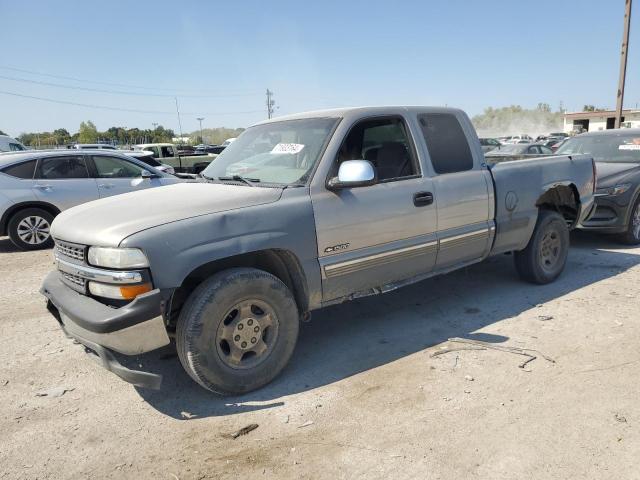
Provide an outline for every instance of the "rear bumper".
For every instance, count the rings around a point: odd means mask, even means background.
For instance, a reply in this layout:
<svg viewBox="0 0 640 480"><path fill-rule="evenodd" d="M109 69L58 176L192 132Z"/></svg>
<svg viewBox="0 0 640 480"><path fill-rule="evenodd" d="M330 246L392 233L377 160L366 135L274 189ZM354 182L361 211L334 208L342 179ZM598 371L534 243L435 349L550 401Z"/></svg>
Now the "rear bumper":
<svg viewBox="0 0 640 480"><path fill-rule="evenodd" d="M52 271L45 279L40 291L48 299L47 308L58 321L64 332L98 355L103 366L129 383L150 388L159 388L162 380L161 376L145 372L129 370L118 362L113 351L128 355L135 355L151 351L166 345L170 342L161 312L160 290L155 290L139 297L125 307L114 309L73 290L64 284L58 271Z"/></svg>

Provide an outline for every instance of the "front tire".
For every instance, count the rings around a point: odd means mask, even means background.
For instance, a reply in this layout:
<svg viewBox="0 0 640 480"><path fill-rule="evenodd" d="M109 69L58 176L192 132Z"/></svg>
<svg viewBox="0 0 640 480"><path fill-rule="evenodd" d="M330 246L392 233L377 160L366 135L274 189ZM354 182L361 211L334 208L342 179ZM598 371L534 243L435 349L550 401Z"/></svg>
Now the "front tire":
<svg viewBox="0 0 640 480"><path fill-rule="evenodd" d="M540 210L532 236L527 247L523 250L515 253L514 257L516 269L521 278L532 283L545 284L552 282L562 273L566 263L570 243L569 232L565 219L559 213L548 210Z"/></svg>
<svg viewBox="0 0 640 480"><path fill-rule="evenodd" d="M629 224L627 231L619 236L620 241L628 245L636 245L640 244L640 197L638 197L633 205L630 215Z"/></svg>
<svg viewBox="0 0 640 480"><path fill-rule="evenodd" d="M264 271L251 268L233 268L215 274L198 286L187 300L181 311L177 324L176 337L178 356L185 370L195 381L208 390L220 394L241 394L260 388L275 378L289 361L297 341L299 326L299 313L293 296L285 284L276 277Z"/></svg>
<svg viewBox="0 0 640 480"><path fill-rule="evenodd" d="M14 213L8 223L8 235L12 243L21 250L35 250L53 247L53 241L50 234L50 227L54 217L51 213L39 208L27 208Z"/></svg>

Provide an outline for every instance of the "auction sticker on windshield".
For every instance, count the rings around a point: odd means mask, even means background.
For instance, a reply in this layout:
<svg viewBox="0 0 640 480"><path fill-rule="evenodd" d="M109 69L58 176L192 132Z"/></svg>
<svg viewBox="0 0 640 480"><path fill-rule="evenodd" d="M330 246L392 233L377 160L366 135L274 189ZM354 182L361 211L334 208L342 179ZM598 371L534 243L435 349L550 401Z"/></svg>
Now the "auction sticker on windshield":
<svg viewBox="0 0 640 480"><path fill-rule="evenodd" d="M280 153L297 154L301 152L305 145L301 144L291 143L280 143L275 145L271 152L272 153Z"/></svg>
<svg viewBox="0 0 640 480"><path fill-rule="evenodd" d="M622 144L624 145L619 145L619 150L640 150L640 144Z"/></svg>

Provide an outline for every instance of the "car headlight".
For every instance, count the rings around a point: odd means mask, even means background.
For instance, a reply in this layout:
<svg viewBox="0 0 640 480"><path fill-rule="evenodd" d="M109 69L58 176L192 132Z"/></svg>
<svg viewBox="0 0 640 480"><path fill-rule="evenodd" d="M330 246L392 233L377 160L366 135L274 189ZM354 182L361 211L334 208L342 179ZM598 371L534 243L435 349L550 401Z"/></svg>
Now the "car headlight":
<svg viewBox="0 0 640 480"><path fill-rule="evenodd" d="M88 287L91 294L100 297L122 300L133 300L139 295L146 293L152 290L152 288L150 283L131 285L116 285L106 284L90 281L88 283Z"/></svg>
<svg viewBox="0 0 640 480"><path fill-rule="evenodd" d="M618 184L612 187L598 188L596 193L607 195L615 196L620 195L626 192L632 187L632 183L625 183L623 184Z"/></svg>
<svg viewBox="0 0 640 480"><path fill-rule="evenodd" d="M143 268L149 266L148 261L145 255L140 249L134 248L91 247L88 252L88 261L91 265L95 266L120 269L127 268Z"/></svg>

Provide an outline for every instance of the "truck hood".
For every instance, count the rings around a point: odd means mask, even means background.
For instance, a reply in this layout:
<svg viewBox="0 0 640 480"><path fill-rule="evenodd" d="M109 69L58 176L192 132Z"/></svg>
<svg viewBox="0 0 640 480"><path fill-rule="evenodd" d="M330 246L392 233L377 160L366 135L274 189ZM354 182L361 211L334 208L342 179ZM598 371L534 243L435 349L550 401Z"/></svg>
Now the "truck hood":
<svg viewBox="0 0 640 480"><path fill-rule="evenodd" d="M597 180L597 188L604 188L612 186L619 183L623 183L627 176L640 172L640 164L636 163L608 162L596 162Z"/></svg>
<svg viewBox="0 0 640 480"><path fill-rule="evenodd" d="M123 239L135 233L157 226L189 218L274 202L280 198L283 189L204 183L179 183L171 185L124 194L90 202L74 207L59 214L52 223L51 232L54 238L80 244L102 246L118 246Z"/></svg>

